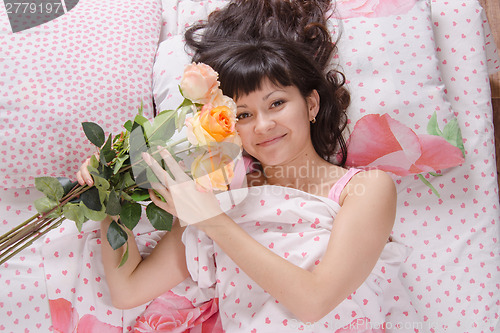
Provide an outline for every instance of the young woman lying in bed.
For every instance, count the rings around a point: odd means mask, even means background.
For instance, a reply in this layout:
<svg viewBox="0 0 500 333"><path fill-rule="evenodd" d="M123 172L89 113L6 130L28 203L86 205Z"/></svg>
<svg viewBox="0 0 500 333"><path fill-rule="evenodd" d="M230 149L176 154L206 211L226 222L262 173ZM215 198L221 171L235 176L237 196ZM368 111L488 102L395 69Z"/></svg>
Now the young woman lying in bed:
<svg viewBox="0 0 500 333"><path fill-rule="evenodd" d="M223 329L230 332L262 327L282 332L293 327L286 324L292 321L330 323L343 327L358 317L379 323L384 321L379 276L373 272L382 252L392 245L387 243L395 219L396 193L392 179L382 171L343 168L347 150L341 133L347 124L345 112L349 101L342 74L327 70L328 61L335 50L325 24L329 1L288 2L281 1L236 1L210 17L206 23L187 30L187 43L195 52L193 61L207 64L217 71L224 95L232 96L237 106L236 127L245 151L257 165L248 176L249 189L244 202L228 209L222 209L214 193L200 191L165 149L160 153L172 175L147 154L142 156L160 180L150 192L153 202L189 226L184 228L177 222L146 259L141 258L133 237L129 237L129 258L123 266L118 268L124 249L113 250L106 241L102 242L102 258L111 295L116 308L130 308L152 300L191 276L201 285L216 285ZM77 175L79 183L93 184L85 162ZM213 244L213 253L198 253L198 243L203 239ZM100 224L103 236L112 220L110 216ZM207 257L213 262L200 268L201 257ZM338 165L331 163L332 156L340 156Z"/></svg>

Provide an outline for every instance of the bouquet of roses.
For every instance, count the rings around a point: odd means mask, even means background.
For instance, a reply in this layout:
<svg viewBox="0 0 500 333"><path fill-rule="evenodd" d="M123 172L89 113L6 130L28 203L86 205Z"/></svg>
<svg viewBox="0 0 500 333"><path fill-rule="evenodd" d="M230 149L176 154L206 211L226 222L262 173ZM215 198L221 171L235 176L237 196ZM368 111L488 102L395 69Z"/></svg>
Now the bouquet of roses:
<svg viewBox="0 0 500 333"><path fill-rule="evenodd" d="M226 190L233 177L235 161L241 153L241 142L235 130L235 119L236 105L232 99L224 95L219 88L218 75L212 68L204 64L193 64L186 66L179 88L184 100L177 109L162 111L151 121L144 117L142 104L136 117L124 124L124 131L116 135L111 134L106 138L104 130L97 124L90 122L82 123L83 130L89 141L97 147L98 153L91 157L88 169L94 180L94 186L81 185L66 178L39 177L35 179L35 187L45 195L34 203L38 213L12 230L0 237L0 265L67 219L74 221L79 231L87 220L100 221L108 215L120 217L108 228L107 239L115 250L127 243L128 235L125 228L132 230L140 221L144 205L148 220L156 230L171 230L173 216L156 206L150 199L148 190L153 182L159 182L142 158L142 153L147 152L165 168L156 147L165 147L183 166L190 166L189 170L185 170L195 181L199 190ZM127 260L128 248L122 259L122 264Z"/></svg>

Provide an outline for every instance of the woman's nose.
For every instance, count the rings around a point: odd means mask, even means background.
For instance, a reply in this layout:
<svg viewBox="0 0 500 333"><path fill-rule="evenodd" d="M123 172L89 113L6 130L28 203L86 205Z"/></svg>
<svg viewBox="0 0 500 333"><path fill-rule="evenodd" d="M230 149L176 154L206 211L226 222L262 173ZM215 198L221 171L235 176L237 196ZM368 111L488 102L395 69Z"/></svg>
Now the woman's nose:
<svg viewBox="0 0 500 333"><path fill-rule="evenodd" d="M257 133L264 133L271 129L276 125L275 121L271 115L265 114L260 114L256 117L256 121L254 131Z"/></svg>

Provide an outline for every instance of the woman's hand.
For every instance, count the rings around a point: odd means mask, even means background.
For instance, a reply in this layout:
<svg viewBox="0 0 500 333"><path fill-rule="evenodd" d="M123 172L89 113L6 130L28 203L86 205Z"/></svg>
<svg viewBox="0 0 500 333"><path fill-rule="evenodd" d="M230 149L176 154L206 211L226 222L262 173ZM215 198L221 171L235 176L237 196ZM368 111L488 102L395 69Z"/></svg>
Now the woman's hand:
<svg viewBox="0 0 500 333"><path fill-rule="evenodd" d="M159 207L179 218L182 224L195 224L215 217L223 213L216 197L211 191L205 191L198 186L183 170L166 149L158 147L159 152L162 158L175 179L172 178L167 171L163 169L151 155L143 152L143 159L150 167L160 182L151 184L154 190L166 200L164 202L151 188L149 191L152 201Z"/></svg>
<svg viewBox="0 0 500 333"><path fill-rule="evenodd" d="M87 158L81 166L79 170L76 175L78 183L81 185L85 185L86 183L89 187L94 185L93 179L88 169L88 166L90 163L91 158ZM96 152L95 156L98 158L98 154Z"/></svg>

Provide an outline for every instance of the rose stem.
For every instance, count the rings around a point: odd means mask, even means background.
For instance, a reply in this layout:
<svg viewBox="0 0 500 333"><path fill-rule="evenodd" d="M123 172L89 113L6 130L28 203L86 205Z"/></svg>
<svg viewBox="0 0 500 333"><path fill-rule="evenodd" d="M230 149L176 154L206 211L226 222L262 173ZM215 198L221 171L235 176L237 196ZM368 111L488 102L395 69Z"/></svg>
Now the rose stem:
<svg viewBox="0 0 500 333"><path fill-rule="evenodd" d="M47 229L40 232L40 230L36 236L33 235L37 234L34 232L26 238L32 237L32 239L28 239L28 242L24 244L21 248L17 249L12 253L5 258L2 257L7 253L15 248L21 242L19 242L12 246L6 251L0 254L0 258L3 258L0 262L0 265L4 263L17 254L21 251L30 246L38 239L44 235L51 230L59 226L65 219L64 217L60 217L56 222L51 225L49 224L58 218L51 219L42 226L39 230L47 226L49 226ZM23 241L27 241L24 238Z"/></svg>
<svg viewBox="0 0 500 333"><path fill-rule="evenodd" d="M5 240L3 239L7 239L11 236L10 235L14 233L23 227L28 224L32 221L40 217L40 215L38 212L37 214L33 216L24 222L11 229L11 230L4 234L0 236L0 243L1 243Z"/></svg>

